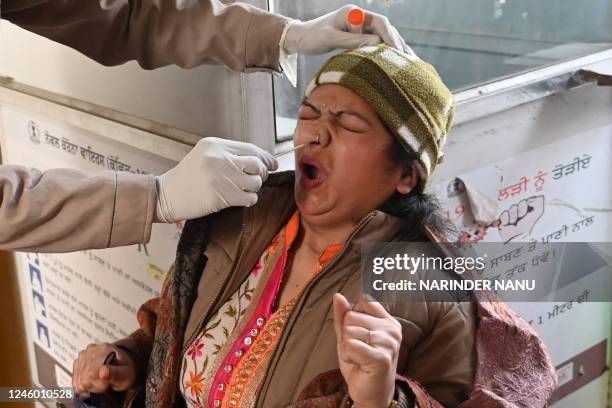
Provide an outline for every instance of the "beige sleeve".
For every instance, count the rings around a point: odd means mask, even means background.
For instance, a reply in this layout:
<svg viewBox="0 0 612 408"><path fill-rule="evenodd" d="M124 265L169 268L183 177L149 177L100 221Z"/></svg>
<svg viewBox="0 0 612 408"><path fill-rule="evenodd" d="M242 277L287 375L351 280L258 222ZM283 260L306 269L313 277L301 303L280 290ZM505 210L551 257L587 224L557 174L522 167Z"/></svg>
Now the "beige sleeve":
<svg viewBox="0 0 612 408"><path fill-rule="evenodd" d="M55 169L44 172L19 166L0 166L0 250L13 250L39 252L65 252L121 246L148 242L155 208L155 178L151 175L140 175L124 172L105 171L94 175L70 169Z"/></svg>
<svg viewBox="0 0 612 408"><path fill-rule="evenodd" d="M272 69L279 72L279 41L285 25L289 20L281 16L241 3L226 5L217 0L117 0L113 1L75 0L2 0L2 17L26 29L75 49L105 65L117 65L135 59L144 69L151 69L171 64L189 68L204 64L222 64L236 71Z"/></svg>

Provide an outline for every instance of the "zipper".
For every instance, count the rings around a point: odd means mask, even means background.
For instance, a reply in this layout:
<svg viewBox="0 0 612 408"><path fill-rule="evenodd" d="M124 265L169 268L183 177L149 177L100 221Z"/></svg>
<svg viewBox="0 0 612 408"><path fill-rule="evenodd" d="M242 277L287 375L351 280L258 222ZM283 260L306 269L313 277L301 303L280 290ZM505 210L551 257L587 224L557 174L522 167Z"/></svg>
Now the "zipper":
<svg viewBox="0 0 612 408"><path fill-rule="evenodd" d="M180 358L184 355L191 344L195 339L200 331L203 330L204 325L209 317L211 312L218 301L223 288L225 287L235 272L242 258L242 247L244 243L246 220L246 209L243 209L243 221L241 226L239 243L237 252L238 256L232 266L231 271L221 285L217 287L213 302L204 316L200 321L195 331L191 335L182 351Z"/></svg>
<svg viewBox="0 0 612 408"><path fill-rule="evenodd" d="M355 236L367 222L376 215L376 212L371 212L359 221L352 230L340 251L334 255L315 277L305 286L295 306L292 310L286 324L286 328L283 332L275 350L275 354L273 359L268 366L264 376L265 382L257 393L255 399L255 407L258 407L261 391L268 389L270 380L270 374L272 367L276 365L280 357L277 351L282 349L286 342L288 336L299 312L303 307L308 293L312 288L346 251L350 243Z"/></svg>

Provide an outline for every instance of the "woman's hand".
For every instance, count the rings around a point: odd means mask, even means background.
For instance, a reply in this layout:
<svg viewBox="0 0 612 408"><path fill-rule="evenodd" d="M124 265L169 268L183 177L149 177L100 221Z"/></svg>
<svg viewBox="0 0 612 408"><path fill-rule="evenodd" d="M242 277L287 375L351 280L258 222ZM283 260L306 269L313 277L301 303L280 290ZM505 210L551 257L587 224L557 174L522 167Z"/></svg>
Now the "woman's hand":
<svg viewBox="0 0 612 408"><path fill-rule="evenodd" d="M351 305L343 295L336 293L333 298L334 320L340 369L344 378L348 385L349 394L354 403L354 407L363 408L377 407L387 408L393 398L395 386L395 376L399 351L402 337L401 326L383 307L380 303L360 300L352 311Z"/></svg>
<svg viewBox="0 0 612 408"><path fill-rule="evenodd" d="M110 389L117 391L124 391L130 389L135 385L136 373L134 362L124 351L108 343L102 343L100 344L91 344L84 350L80 351L78 357L73 363L72 384L76 394L81 395L86 395L90 393L103 393ZM116 357L112 365L104 364L106 358L111 352L116 352Z"/></svg>

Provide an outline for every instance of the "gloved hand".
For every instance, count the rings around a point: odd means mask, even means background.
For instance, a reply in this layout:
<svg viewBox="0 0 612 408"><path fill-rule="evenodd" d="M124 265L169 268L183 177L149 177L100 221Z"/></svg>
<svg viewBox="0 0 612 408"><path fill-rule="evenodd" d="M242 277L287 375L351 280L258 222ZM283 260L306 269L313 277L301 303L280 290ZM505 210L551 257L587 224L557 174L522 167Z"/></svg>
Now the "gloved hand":
<svg viewBox="0 0 612 408"><path fill-rule="evenodd" d="M211 137L201 139L177 166L160 176L156 177L157 189L157 198L156 221L168 223L201 217L232 206L253 206L257 201L257 193L268 176L268 171L276 170L278 165L274 157L262 149L252 144Z"/></svg>
<svg viewBox="0 0 612 408"><path fill-rule="evenodd" d="M396 28L391 25L387 17L376 13L365 11L365 21L362 34L350 33L347 21L348 12L356 5L346 5L336 11L324 15L315 19L304 22L295 19L289 23L284 40L281 45L288 54L298 53L306 55L321 54L339 48L347 49L370 45L376 45L383 42L401 51L414 55L412 50L403 39Z"/></svg>

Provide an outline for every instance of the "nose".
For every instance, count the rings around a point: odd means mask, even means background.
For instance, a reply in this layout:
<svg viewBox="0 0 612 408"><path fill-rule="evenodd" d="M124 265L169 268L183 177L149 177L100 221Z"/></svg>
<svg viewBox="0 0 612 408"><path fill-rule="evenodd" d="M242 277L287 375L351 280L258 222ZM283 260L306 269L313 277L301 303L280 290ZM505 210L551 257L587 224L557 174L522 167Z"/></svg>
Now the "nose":
<svg viewBox="0 0 612 408"><path fill-rule="evenodd" d="M330 142L331 140L331 136L330 131L327 124L324 124L318 129L317 133L317 137L313 143L315 143L323 147L327 146Z"/></svg>
<svg viewBox="0 0 612 408"><path fill-rule="evenodd" d="M324 114L315 120L307 121L309 122L304 121L301 126L298 127L296 132L294 135L294 144L309 144L311 147L316 146L325 147L331 143L333 135L335 123L335 117L330 114Z"/></svg>

